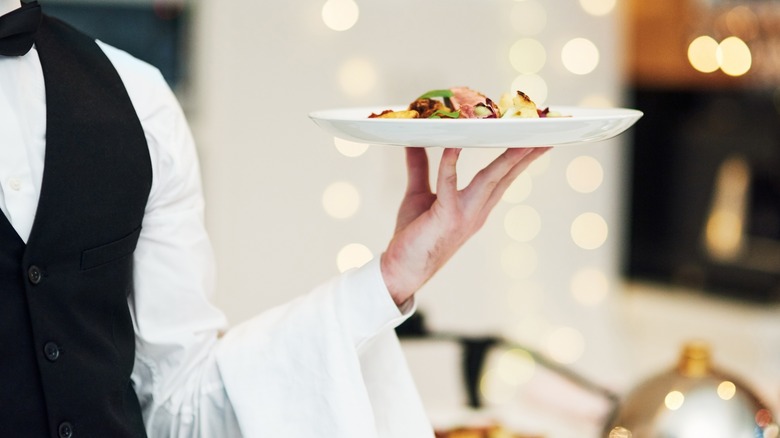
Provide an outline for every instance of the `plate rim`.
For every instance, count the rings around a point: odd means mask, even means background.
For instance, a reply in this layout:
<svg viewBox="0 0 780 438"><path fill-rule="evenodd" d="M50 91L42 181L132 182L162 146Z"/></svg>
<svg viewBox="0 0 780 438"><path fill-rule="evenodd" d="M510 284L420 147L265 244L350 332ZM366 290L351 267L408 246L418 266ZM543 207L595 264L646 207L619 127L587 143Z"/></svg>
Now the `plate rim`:
<svg viewBox="0 0 780 438"><path fill-rule="evenodd" d="M391 118L369 118L369 114L380 112L387 109L398 110L405 109L406 106L393 105L389 106L377 106L343 107L315 110L308 113L308 118L323 120L354 121L366 121L373 123L401 122L428 123L465 123L528 122L550 121L575 118L574 114L570 116L568 112L597 112L602 114L579 114L575 117L580 120L610 119L621 118L641 117L645 114L641 110L623 107L592 107L557 105L553 105L545 107L561 113L563 117L537 118L521 118L517 117L509 118L473 119L413 119ZM365 114L365 117L325 117L324 115L337 113L350 112Z"/></svg>
<svg viewBox="0 0 780 438"><path fill-rule="evenodd" d="M599 142L621 135L635 124L645 113L634 108L609 107L601 108L577 106L553 105L552 109L570 117L485 119L396 119L368 118L369 113L399 107L395 106L378 107L374 106L334 108L309 112L309 117L315 124L332 136L350 141L373 145L421 147L496 148L523 148L541 146L561 146ZM507 133L517 129L526 130L527 139L518 139L515 132ZM449 137L441 135L445 126L456 128ZM471 130L484 137L484 141L472 135ZM400 136L395 132L406 132ZM559 130L554 135L549 132ZM458 139L458 131L463 131Z"/></svg>

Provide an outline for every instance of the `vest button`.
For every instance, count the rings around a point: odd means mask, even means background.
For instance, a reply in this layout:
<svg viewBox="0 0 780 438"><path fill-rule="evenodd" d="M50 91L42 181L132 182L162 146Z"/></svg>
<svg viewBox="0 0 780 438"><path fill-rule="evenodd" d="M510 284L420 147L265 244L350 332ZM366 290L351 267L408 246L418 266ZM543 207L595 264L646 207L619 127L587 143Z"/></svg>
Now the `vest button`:
<svg viewBox="0 0 780 438"><path fill-rule="evenodd" d="M45 356L49 361L54 362L59 359L60 353L60 348L56 343L52 342L47 342L44 346L44 352Z"/></svg>
<svg viewBox="0 0 780 438"><path fill-rule="evenodd" d="M58 430L58 434L60 438L72 438L74 434L72 425L68 422L64 422L59 425Z"/></svg>
<svg viewBox="0 0 780 438"><path fill-rule="evenodd" d="M42 270L38 267L34 265L33 265L29 267L28 272L28 278L31 283L35 285L39 284L43 278L43 274Z"/></svg>

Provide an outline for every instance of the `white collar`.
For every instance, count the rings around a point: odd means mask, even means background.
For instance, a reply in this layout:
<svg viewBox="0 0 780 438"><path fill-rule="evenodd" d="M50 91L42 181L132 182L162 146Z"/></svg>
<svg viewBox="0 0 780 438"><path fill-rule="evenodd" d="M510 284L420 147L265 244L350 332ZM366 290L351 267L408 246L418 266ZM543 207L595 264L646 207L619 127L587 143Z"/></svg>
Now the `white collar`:
<svg viewBox="0 0 780 438"><path fill-rule="evenodd" d="M0 16L5 14L13 10L21 7L21 0L0 0Z"/></svg>

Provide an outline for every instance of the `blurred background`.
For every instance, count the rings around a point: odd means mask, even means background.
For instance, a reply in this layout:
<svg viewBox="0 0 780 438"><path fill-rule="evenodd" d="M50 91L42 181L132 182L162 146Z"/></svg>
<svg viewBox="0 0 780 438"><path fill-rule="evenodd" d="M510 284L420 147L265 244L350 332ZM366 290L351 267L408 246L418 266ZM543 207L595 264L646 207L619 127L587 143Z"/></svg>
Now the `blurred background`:
<svg viewBox="0 0 780 438"><path fill-rule="evenodd" d="M606 142L555 148L516 181L481 232L418 294L419 314L400 329L410 365L432 420L439 428L494 420L520 432L558 438L600 436L611 406L610 393L621 396L649 376L674 366L684 343L698 339L709 344L715 363L739 377L774 410L780 403L780 41L780 3L769 0L399 0L307 0L302 2L145 0L41 0L46 10L160 68L183 104L198 143L207 201L207 222L219 264L218 303L234 324L303 293L329 278L379 255L391 236L405 181L403 148L356 144L329 137L307 118L310 111L340 107L404 105L427 90L467 85L497 99L502 93L521 88L542 106L632 107L646 114L629 132ZM500 151L464 150L460 164L464 182ZM441 150L430 149L433 163Z"/></svg>

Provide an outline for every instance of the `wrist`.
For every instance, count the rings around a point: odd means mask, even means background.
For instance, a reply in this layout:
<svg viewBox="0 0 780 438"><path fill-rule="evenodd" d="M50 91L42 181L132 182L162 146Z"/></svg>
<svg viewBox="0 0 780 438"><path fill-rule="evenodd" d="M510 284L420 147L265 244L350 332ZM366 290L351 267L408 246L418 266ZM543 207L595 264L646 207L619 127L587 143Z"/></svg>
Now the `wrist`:
<svg viewBox="0 0 780 438"><path fill-rule="evenodd" d="M404 275L398 267L398 263L394 259L392 254L385 252L380 257L380 269L383 280L388 291L395 304L400 308L413 296L417 288L409 284L409 277Z"/></svg>

